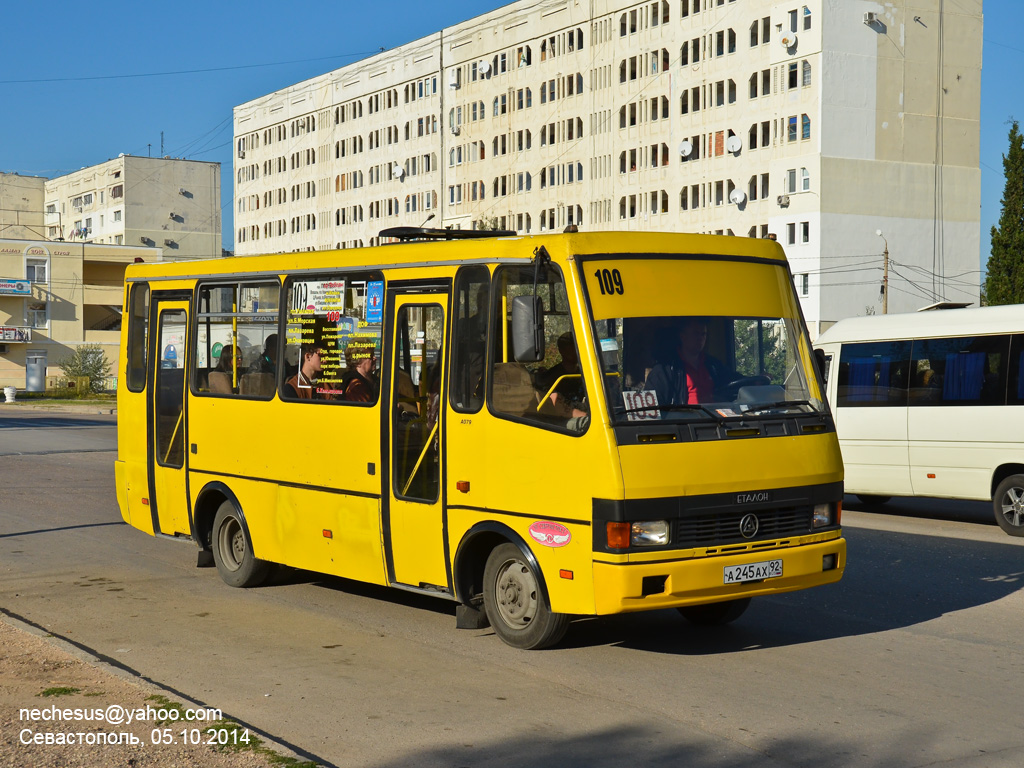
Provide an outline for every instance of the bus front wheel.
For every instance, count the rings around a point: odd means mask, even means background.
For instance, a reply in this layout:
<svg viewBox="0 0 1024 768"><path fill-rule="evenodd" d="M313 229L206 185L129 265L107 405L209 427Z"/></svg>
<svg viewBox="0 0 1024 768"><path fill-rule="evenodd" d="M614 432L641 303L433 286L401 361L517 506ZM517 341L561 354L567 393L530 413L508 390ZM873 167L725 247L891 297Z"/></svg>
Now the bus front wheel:
<svg viewBox="0 0 1024 768"><path fill-rule="evenodd" d="M735 600L681 607L677 609L684 618L691 623L700 626L718 626L727 624L739 618L746 611L751 601L750 597Z"/></svg>
<svg viewBox="0 0 1024 768"><path fill-rule="evenodd" d="M994 497L994 510L997 523L1006 534L1018 537L1024 536L1024 475L1018 474L1006 478L997 487Z"/></svg>
<svg viewBox="0 0 1024 768"><path fill-rule="evenodd" d="M264 582L269 572L270 563L258 559L254 556L253 549L240 515L230 501L225 501L220 506L215 516L211 543L215 562L220 576L225 583L234 587L254 587Z"/></svg>
<svg viewBox="0 0 1024 768"><path fill-rule="evenodd" d="M486 562L484 572L484 608L491 626L500 639L510 646L528 650L544 648L555 644L563 638L569 626L569 615L551 612L541 591L539 578L518 547L509 542L494 548Z"/></svg>

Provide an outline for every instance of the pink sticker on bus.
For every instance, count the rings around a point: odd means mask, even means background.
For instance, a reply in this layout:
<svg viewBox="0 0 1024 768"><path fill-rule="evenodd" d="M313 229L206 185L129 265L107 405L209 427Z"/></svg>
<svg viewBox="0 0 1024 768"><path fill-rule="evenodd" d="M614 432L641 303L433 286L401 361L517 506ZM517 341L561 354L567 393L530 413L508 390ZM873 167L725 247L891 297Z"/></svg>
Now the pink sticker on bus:
<svg viewBox="0 0 1024 768"><path fill-rule="evenodd" d="M571 533L568 528L560 524L551 522L539 521L532 524L528 530L532 537L539 543L545 546L556 548L564 546L571 540Z"/></svg>

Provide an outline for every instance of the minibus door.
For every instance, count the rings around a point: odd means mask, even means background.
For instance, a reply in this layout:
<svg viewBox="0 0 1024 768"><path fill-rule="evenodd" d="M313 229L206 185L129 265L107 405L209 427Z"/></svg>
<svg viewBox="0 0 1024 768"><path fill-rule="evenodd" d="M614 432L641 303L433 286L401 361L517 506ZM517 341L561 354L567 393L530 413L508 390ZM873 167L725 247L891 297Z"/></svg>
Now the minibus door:
<svg viewBox="0 0 1024 768"><path fill-rule="evenodd" d="M444 343L450 294L426 287L415 291L392 291L388 298L388 322L385 334L384 382L387 396L381 413L388 439L388 459L383 473L384 519L387 565L391 582L425 589L449 591L442 489L445 435L443 431L446 383L444 379L446 347Z"/></svg>
<svg viewBox="0 0 1024 768"><path fill-rule="evenodd" d="M188 510L185 470L186 422L185 415L187 325L189 302L177 296L165 298L154 292L151 313L153 332L149 351L150 369L150 397L148 401L147 437L148 445L149 503L155 532L170 535L191 533Z"/></svg>

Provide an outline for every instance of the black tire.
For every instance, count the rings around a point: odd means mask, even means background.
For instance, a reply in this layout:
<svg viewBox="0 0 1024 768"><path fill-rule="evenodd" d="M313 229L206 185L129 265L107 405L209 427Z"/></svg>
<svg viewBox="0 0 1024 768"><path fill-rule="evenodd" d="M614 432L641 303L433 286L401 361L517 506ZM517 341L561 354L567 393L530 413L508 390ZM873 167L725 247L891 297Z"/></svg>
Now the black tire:
<svg viewBox="0 0 1024 768"><path fill-rule="evenodd" d="M721 626L736 620L744 613L750 604L751 597L734 600L682 607L677 609L686 620L695 625L702 626Z"/></svg>
<svg viewBox="0 0 1024 768"><path fill-rule="evenodd" d="M862 503L866 505L883 505L891 500L892 496L888 496L865 494L856 494L857 499Z"/></svg>
<svg viewBox="0 0 1024 768"><path fill-rule="evenodd" d="M545 648L555 644L564 637L570 622L570 615L551 612L542 592L540 578L518 547L509 542L495 548L490 554L485 565L483 584L483 599L485 611L491 626L500 639L512 647L528 650Z"/></svg>
<svg viewBox="0 0 1024 768"><path fill-rule="evenodd" d="M218 572L224 582L230 586L243 588L259 586L266 580L271 568L271 563L256 558L241 516L230 501L224 501L215 515L211 539L211 547Z"/></svg>
<svg viewBox="0 0 1024 768"><path fill-rule="evenodd" d="M1018 474L1007 477L999 484L994 495L993 504L996 521L1002 530L1009 535L1017 537L1024 536L1024 475Z"/></svg>

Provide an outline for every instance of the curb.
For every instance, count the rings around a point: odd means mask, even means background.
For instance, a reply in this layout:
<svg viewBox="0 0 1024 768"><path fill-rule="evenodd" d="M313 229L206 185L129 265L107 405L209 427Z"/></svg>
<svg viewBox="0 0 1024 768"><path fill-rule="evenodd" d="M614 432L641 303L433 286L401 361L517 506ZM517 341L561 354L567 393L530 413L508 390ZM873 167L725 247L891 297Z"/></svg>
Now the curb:
<svg viewBox="0 0 1024 768"><path fill-rule="evenodd" d="M106 406L85 404L81 405L66 404L51 405L21 402L7 403L0 401L0 414L9 408L10 410L17 409L37 411L45 411L65 413L76 413L94 415L117 415L117 405Z"/></svg>

